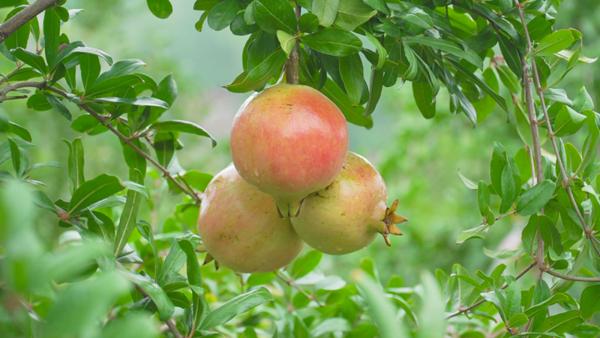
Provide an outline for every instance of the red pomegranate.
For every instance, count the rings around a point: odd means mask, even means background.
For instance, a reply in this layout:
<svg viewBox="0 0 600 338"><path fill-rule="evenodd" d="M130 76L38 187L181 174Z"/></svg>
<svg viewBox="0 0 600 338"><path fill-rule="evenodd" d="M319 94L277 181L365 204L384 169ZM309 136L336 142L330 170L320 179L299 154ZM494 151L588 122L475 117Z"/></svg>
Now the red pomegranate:
<svg viewBox="0 0 600 338"><path fill-rule="evenodd" d="M279 217L273 198L242 179L238 174L234 166L230 165L215 176L207 187L202 197L202 203L198 222L199 232L202 237L206 250L218 263L239 272L263 272L272 271L287 265L300 251L302 247L302 242L294 231L288 219Z"/></svg>
<svg viewBox="0 0 600 338"><path fill-rule="evenodd" d="M387 234L401 234L394 223L405 222L404 218L394 214L398 202L388 209L386 205L387 196L385 183L379 172L362 156L349 152L341 171L332 183L324 189L310 195L302 201L302 209L297 217L290 219L298 235L309 245L323 252L331 254L345 254L361 249L370 243L378 233L383 234L388 244Z"/></svg>
<svg viewBox="0 0 600 338"><path fill-rule="evenodd" d="M285 216L295 216L302 198L329 185L341 169L348 146L348 134L345 118L336 105L320 92L310 87L301 85L279 84L249 98L241 107L235 118L231 134L231 146L234 165L243 178L276 199L280 213Z"/></svg>

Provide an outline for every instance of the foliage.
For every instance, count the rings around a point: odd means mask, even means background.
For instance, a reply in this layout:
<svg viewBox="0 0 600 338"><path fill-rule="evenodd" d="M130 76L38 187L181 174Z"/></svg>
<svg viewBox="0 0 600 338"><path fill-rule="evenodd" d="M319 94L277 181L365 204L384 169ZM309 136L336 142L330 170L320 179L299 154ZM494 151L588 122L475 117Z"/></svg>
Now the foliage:
<svg viewBox="0 0 600 338"><path fill-rule="evenodd" d="M410 81L415 103L425 118L436 117L438 97L448 98L451 113L461 112L473 123L483 123L490 114L503 114L523 143L515 152L498 143L490 153L489 180L462 178L468 188L475 191L482 224L461 233L458 243L483 237L503 218L527 225L521 230L521 246L509 252L490 253L498 260L488 271L470 271L456 262L451 270L422 275L420 283L411 287L397 275L382 281L372 259L362 259L351 283L320 271L321 254L309 250L286 269L271 273L238 276L202 263L204 256L201 240L194 232L198 207L210 174L181 168L176 154L183 148L182 132L215 141L208 132L196 123L165 118L178 94L172 75L156 81L141 70L145 63L137 59L115 60L106 52L70 39L61 27L79 13L62 0L48 7L38 19L24 22L0 44L3 61L13 68L0 79L0 102L20 100L33 110L51 111L85 137L109 133L117 137L130 175L125 179L106 173L87 178L83 167L95 148L84 148L80 138L65 141L68 157L60 174L69 178L69 196L50 200L36 172L48 163L33 163L27 153L34 146L30 131L5 116L0 117L2 171L0 209L1 287L0 331L12 336L282 336L415 336L419 337L558 336L596 337L599 333L596 302L598 277L600 207L597 152L599 118L588 90L561 86L574 66L595 61L582 55L582 36L576 29L553 29L560 0L531 0L522 4L508 0L298 1L299 12L289 0L197 0L193 8L201 13L195 28L230 29L233 34L248 36L242 57L243 72L226 87L233 92L257 91L280 80L298 52L299 82L320 89L340 107L350 123L369 128L383 88ZM143 203L157 209L150 198L162 176L169 189L182 199L165 224L158 225L138 214ZM35 214L54 220L60 241L45 247ZM147 0L150 11L159 18L168 18L173 9L169 0ZM28 8L25 0L2 3L7 9L6 22Z"/></svg>

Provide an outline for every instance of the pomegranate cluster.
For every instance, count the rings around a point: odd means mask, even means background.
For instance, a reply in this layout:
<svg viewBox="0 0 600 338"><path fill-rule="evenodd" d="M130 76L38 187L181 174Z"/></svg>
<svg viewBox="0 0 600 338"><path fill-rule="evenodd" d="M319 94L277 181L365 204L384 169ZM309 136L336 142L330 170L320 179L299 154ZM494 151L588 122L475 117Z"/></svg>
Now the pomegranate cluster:
<svg viewBox="0 0 600 338"><path fill-rule="evenodd" d="M348 132L345 118L336 105L320 92L310 87L301 85L279 84L249 98L242 106L235 117L231 134L231 147L233 163L216 175L207 187L203 195L198 224L207 252L220 264L239 272L263 272L275 270L288 264L302 250L302 241L327 254L345 254L361 249L370 243L379 232L389 245L387 234L401 234L395 224L406 220L394 213L397 203L388 208L386 204L387 197L385 184L380 174L364 157L348 151Z"/></svg>

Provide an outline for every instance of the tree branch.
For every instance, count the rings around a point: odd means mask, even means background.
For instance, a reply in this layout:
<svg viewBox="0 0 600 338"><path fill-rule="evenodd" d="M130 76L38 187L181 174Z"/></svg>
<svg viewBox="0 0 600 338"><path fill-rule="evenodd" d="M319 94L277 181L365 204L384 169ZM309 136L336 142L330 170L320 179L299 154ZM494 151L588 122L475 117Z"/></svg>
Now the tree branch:
<svg viewBox="0 0 600 338"><path fill-rule="evenodd" d="M0 90L0 102L6 99L5 95L9 92L22 88L32 88L45 89L59 95L76 104L81 109L87 112L121 140L123 143L127 144L130 148L143 157L160 171L166 178L172 182L183 192L193 198L196 203L199 204L201 200L200 196L190 188L189 184L183 184L168 171L168 169L163 166L148 154L141 149L128 137L124 135L112 125L108 119L102 116L85 103L75 100L73 96L58 88L50 86L48 86L46 82L20 82Z"/></svg>
<svg viewBox="0 0 600 338"><path fill-rule="evenodd" d="M288 59L286 62L285 69L286 79L287 83L292 84L299 84L299 49L298 43L297 39L294 43L294 46L291 51ZM299 18L301 13L301 7L298 5L296 5L295 10L296 17Z"/></svg>
<svg viewBox="0 0 600 338"><path fill-rule="evenodd" d="M589 282L600 282L600 277L586 277L574 276L566 274L561 273L550 269L546 269L542 272L545 272L555 277L570 281Z"/></svg>
<svg viewBox="0 0 600 338"><path fill-rule="evenodd" d="M53 5L58 1L56 0L37 0L32 4L28 6L16 14L7 21L0 26L0 44L9 36L26 23L48 8Z"/></svg>
<svg viewBox="0 0 600 338"><path fill-rule="evenodd" d="M482 298L477 301L471 305L465 308L460 308L459 310L452 313L447 316L446 315L446 319L450 319L452 318L471 311L476 308L482 304L486 302L486 300ZM535 262L533 263L532 263L519 273L515 278L515 280L518 280L528 273L532 268L536 266L538 264ZM501 289L505 289L509 286L506 282L501 288Z"/></svg>
<svg viewBox="0 0 600 338"><path fill-rule="evenodd" d="M561 182L566 192L580 222L586 237L592 242L592 247L598 256L600 256L600 250L593 239L594 235L592 229L588 226L584 217L574 196L570 183L570 179L567 173L565 165L561 157L556 136L553 129L544 97L544 90L541 84L539 73L534 58L531 62L531 67L533 75L533 79L540 102L546 125L556 159L561 175ZM523 28L527 44L528 57L532 49L532 43L524 13L523 5L517 0L515 1L518 11Z"/></svg>
<svg viewBox="0 0 600 338"><path fill-rule="evenodd" d="M0 103L7 100L12 99L12 98L6 96L8 93L22 88L38 88L38 89L46 87L46 83L42 82L26 81L27 82L22 82L16 83L12 85L8 85L1 89L0 90Z"/></svg>

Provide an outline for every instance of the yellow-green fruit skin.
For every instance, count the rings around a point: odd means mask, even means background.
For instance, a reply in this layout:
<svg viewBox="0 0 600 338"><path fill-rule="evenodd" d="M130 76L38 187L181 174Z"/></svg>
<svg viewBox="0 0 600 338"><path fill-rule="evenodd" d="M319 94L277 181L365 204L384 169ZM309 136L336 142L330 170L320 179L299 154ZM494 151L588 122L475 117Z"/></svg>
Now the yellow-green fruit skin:
<svg viewBox="0 0 600 338"><path fill-rule="evenodd" d="M310 246L325 253L336 255L349 253L360 249L368 245L374 238L382 226L382 221L385 216L387 195L385 183L377 170L362 156L349 152L341 171L332 184L320 191L310 195L303 201L299 215L291 220L297 234Z"/></svg>
<svg viewBox="0 0 600 338"><path fill-rule="evenodd" d="M230 165L215 176L211 181L204 192L198 221L198 228L207 252L221 265L228 267L235 271L245 273L274 271L286 265L294 259L300 251L303 244L294 231L288 219L279 218L274 200L271 196L259 190L240 177L233 165Z"/></svg>

